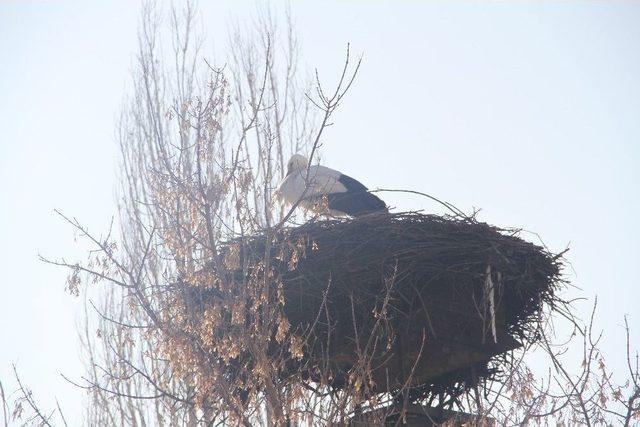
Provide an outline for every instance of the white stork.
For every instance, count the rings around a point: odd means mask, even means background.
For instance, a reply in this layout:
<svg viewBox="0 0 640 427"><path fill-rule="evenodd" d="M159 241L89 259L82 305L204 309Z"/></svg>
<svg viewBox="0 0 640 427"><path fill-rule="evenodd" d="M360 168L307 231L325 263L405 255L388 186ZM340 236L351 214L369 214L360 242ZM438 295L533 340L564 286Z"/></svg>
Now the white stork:
<svg viewBox="0 0 640 427"><path fill-rule="evenodd" d="M308 160L302 155L294 154L288 162L286 175L275 193L288 205L293 205L299 202L299 206L323 214L327 213L334 216L349 216L356 217L375 212L387 212L387 206L382 200L370 193L364 185L356 180L335 170L319 165L313 165L308 168L309 178L306 180L307 174Z"/></svg>

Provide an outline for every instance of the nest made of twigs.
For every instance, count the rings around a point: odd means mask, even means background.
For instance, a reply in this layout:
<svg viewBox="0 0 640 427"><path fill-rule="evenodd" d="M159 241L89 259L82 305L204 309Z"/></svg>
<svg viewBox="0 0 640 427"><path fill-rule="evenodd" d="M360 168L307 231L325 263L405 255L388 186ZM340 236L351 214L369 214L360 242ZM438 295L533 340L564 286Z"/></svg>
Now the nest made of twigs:
<svg viewBox="0 0 640 427"><path fill-rule="evenodd" d="M233 273L239 282L253 264L266 262L276 272L284 290L284 312L294 331L306 339L303 362L289 365L283 374L293 374L340 389L353 384L354 372L362 375L360 387L370 394L407 390L414 400L445 394L455 397L481 380L493 377L492 360L523 344L536 342L539 316L545 305L553 307L561 280L562 258L521 238L518 231L501 229L467 217L447 217L417 213L375 214L359 218L318 221L229 242L221 257L238 256L238 267ZM210 286L190 287L200 301L214 301L218 292Z"/></svg>

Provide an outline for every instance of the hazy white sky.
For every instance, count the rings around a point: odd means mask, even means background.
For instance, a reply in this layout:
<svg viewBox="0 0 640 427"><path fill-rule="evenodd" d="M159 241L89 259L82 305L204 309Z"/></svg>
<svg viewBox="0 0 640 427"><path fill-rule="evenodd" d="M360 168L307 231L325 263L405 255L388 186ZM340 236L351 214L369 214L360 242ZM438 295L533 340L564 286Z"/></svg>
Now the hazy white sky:
<svg viewBox="0 0 640 427"><path fill-rule="evenodd" d="M372 188L401 188L423 191L445 199L468 211L481 207L480 219L505 227L521 227L539 233L552 251L571 246L569 279L585 292L571 291L570 296L599 296L601 325L605 328L604 346L610 365L621 366L622 316L629 314L636 346L640 348L640 281L637 274L640 248L640 1L519 1L465 2L299 1L292 5L303 47L304 65L332 78L339 69L347 42L365 57L359 78L323 141L325 163L349 173ZM82 301L64 293L65 272L37 262L37 253L76 259L85 255L70 229L53 212L54 207L78 218L95 231L105 231L116 208L114 195L117 156L113 125L124 93L135 48L139 3L126 0L106 2L5 0L0 2L0 272L0 378L9 389L13 362L46 407L56 395L70 417L79 421L83 393L64 383L58 372L77 378L84 370L78 358L76 327ZM254 2L202 2L203 22L219 56L223 55L226 23L230 18L245 22L254 10ZM438 208L426 200L394 194L382 196L399 210ZM577 306L585 314L590 303Z"/></svg>

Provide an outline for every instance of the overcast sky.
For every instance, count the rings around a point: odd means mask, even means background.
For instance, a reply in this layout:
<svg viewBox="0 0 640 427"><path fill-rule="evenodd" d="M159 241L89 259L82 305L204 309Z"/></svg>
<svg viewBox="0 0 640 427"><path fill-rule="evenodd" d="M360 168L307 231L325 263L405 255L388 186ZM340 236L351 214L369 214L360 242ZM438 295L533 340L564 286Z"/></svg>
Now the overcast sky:
<svg viewBox="0 0 640 427"><path fill-rule="evenodd" d="M640 348L640 283L637 272L640 254L640 2L598 1L385 2L377 1L299 1L292 7L303 49L303 66L330 78L339 71L347 42L365 57L359 77L324 138L324 164L347 172L372 188L398 188L422 191L447 200L465 210L482 209L479 219L504 227L521 227L539 234L553 252L571 248L567 256L573 267L566 274L580 290L570 290L569 296L599 297L599 324L605 329L604 346L610 366L622 366L622 316L629 314L636 346ZM84 370L78 358L76 327L83 301L64 292L65 272L38 262L37 253L75 260L84 257L84 247L75 242L73 232L53 212L54 207L76 217L96 232L105 231L116 210L115 192L117 164L114 122L126 89L135 49L139 3L127 0L105 2L0 0L0 346L0 378L11 390L12 362L46 407L56 395L70 418L80 420L83 393L64 382L58 373L78 378ZM202 3L203 23L221 58L224 53L226 21L251 19L254 2L216 2L214 6ZM428 200L394 194L382 196L398 210L420 209L438 211ZM585 316L590 302L577 305Z"/></svg>

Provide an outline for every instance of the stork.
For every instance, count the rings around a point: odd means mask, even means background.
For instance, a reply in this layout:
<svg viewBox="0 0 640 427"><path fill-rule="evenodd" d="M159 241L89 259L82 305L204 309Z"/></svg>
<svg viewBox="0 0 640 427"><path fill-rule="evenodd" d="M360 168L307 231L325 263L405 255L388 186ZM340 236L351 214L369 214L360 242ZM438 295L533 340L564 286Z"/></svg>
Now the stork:
<svg viewBox="0 0 640 427"><path fill-rule="evenodd" d="M309 167L307 158L299 154L294 154L288 162L286 175L275 192L285 204L292 206L296 204L314 212L336 216L349 216L356 217L375 212L387 212L387 206L383 201L374 195L360 182L338 171L319 165L313 165Z"/></svg>

